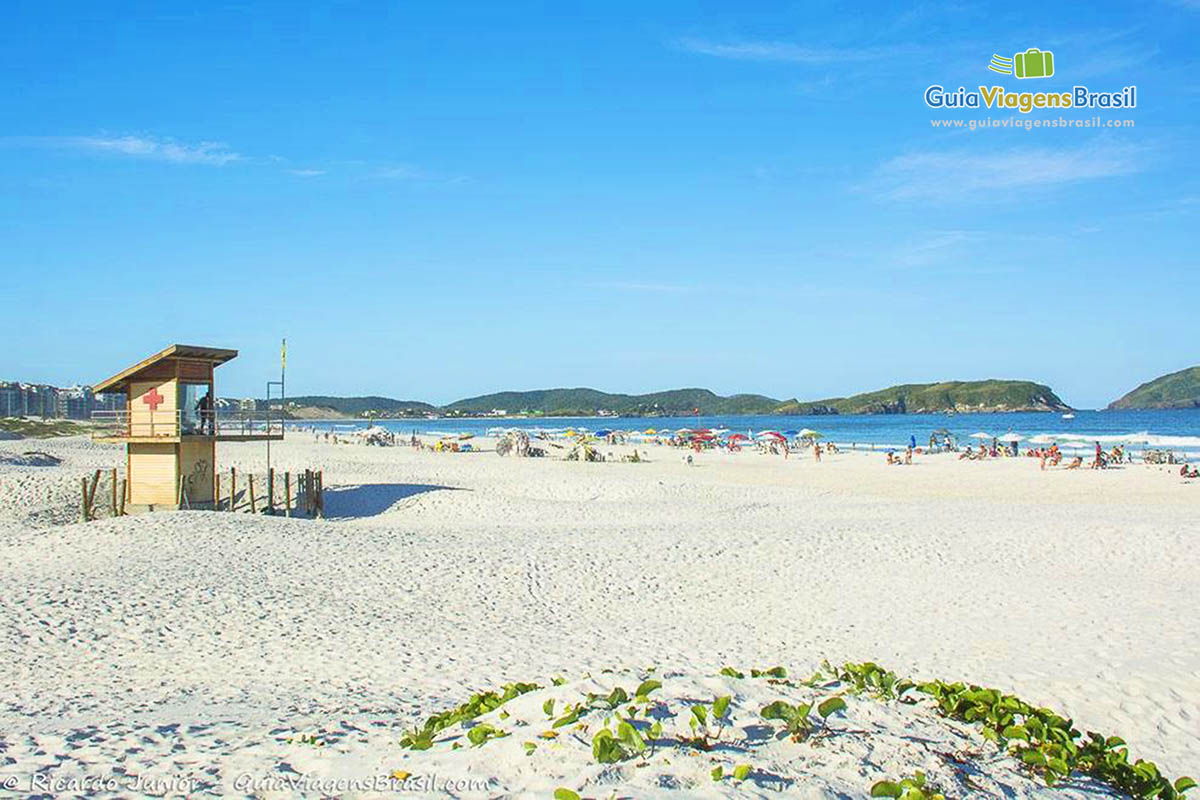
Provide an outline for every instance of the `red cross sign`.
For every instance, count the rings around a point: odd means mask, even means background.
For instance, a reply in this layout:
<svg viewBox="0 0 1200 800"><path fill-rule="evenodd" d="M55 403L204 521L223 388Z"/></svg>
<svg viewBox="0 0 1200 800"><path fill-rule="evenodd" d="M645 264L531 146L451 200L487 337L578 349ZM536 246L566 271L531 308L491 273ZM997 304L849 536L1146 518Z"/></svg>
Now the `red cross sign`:
<svg viewBox="0 0 1200 800"><path fill-rule="evenodd" d="M153 387L149 392L142 396L142 401L147 404L152 412L156 410L158 406L166 399L157 392L157 388Z"/></svg>

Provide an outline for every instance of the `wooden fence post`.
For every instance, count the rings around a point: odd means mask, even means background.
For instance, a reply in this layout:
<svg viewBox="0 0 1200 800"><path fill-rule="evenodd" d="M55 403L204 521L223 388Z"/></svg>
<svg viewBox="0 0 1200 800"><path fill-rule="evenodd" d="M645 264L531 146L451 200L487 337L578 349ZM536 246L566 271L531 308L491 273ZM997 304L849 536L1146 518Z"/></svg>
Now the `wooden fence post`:
<svg viewBox="0 0 1200 800"><path fill-rule="evenodd" d="M316 473L316 506L317 514L320 518L324 519L323 474L323 470Z"/></svg>
<svg viewBox="0 0 1200 800"><path fill-rule="evenodd" d="M88 482L86 477L82 477L82 484L81 511L81 521L85 522L89 521L88 496Z"/></svg>
<svg viewBox="0 0 1200 800"><path fill-rule="evenodd" d="M111 475L112 482L111 493L111 506L112 514L115 518L117 515L118 507L117 468L112 468Z"/></svg>
<svg viewBox="0 0 1200 800"><path fill-rule="evenodd" d="M221 481L219 472L214 472L214 511L220 511L220 505L221 493L220 489Z"/></svg>
<svg viewBox="0 0 1200 800"><path fill-rule="evenodd" d="M291 480L290 471L285 471L285 514L288 518L291 516L292 501L291 490Z"/></svg>
<svg viewBox="0 0 1200 800"><path fill-rule="evenodd" d="M267 511L270 515L275 513L274 500L274 472L273 468L269 468L267 478L267 487L268 491L267 506Z"/></svg>
<svg viewBox="0 0 1200 800"><path fill-rule="evenodd" d="M126 512L125 509L127 493L127 479L121 479L120 506L119 515L124 516Z"/></svg>
<svg viewBox="0 0 1200 800"><path fill-rule="evenodd" d="M93 517L94 502L95 494L100 477L101 471L96 469L88 493L87 505L89 517Z"/></svg>
<svg viewBox="0 0 1200 800"><path fill-rule="evenodd" d="M236 493L236 468L231 466L231 485L229 511L235 511Z"/></svg>
<svg viewBox="0 0 1200 800"><path fill-rule="evenodd" d="M251 509L251 514L257 513L253 473L251 473L248 478L249 493Z"/></svg>

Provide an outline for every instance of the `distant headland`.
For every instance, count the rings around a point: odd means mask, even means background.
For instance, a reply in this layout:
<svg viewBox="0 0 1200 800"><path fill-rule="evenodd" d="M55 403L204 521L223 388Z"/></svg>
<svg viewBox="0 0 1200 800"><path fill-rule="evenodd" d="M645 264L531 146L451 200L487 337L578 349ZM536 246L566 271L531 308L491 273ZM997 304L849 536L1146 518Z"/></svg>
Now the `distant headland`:
<svg viewBox="0 0 1200 800"><path fill-rule="evenodd" d="M500 392L459 400L441 407L426 402L375 397L302 396L288 399L287 414L296 419L376 417L374 418L560 416L687 416L698 413L706 416L745 415L876 414L975 412L1064 411L1070 408L1048 386L1028 381L1004 380L982 380L899 385L867 393L813 401L783 400L755 394L719 395L707 389L688 388L638 395L610 393L588 388L568 388Z"/></svg>

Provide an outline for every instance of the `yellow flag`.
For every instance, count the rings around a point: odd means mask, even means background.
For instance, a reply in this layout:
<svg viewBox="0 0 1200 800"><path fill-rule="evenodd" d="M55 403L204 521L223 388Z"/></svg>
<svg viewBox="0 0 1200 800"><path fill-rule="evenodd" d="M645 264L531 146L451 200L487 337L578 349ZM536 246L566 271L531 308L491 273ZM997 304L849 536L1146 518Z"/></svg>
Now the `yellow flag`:
<svg viewBox="0 0 1200 800"><path fill-rule="evenodd" d="M286 369L287 351L286 339L283 338L281 348L281 368Z"/></svg>

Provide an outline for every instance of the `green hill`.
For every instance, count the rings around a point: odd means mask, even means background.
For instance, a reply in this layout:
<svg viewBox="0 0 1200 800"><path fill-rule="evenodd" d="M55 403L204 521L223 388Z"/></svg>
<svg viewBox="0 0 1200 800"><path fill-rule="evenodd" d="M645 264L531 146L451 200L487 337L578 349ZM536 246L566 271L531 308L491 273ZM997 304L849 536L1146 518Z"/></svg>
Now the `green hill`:
<svg viewBox="0 0 1200 800"><path fill-rule="evenodd" d="M1042 411L1068 410L1068 406L1047 386L1026 381L987 380L979 381L900 385L877 391L846 397L807 402L790 402L782 409L780 413L799 414L838 414L970 412Z"/></svg>
<svg viewBox="0 0 1200 800"><path fill-rule="evenodd" d="M437 410L435 406L424 402L400 400L376 396L348 397L322 396L298 396L287 398L289 415L304 418L312 418L320 416L361 417L369 413L373 416L390 417L421 416Z"/></svg>
<svg viewBox="0 0 1200 800"><path fill-rule="evenodd" d="M603 411L629 416L687 416L696 410L706 415L741 414L770 414L781 406L781 401L759 395L744 394L722 397L708 390L689 388L639 395L614 394L586 388L537 390L525 392L503 392L459 400L445 407L445 412L464 414L487 413L500 408L511 414L524 412L559 416L574 415L593 415Z"/></svg>
<svg viewBox="0 0 1200 800"><path fill-rule="evenodd" d="M297 418L344 417L410 417L436 413L452 416L485 415L502 409L507 415L594 416L603 412L625 416L689 416L698 409L701 415L838 414L963 412L986 411L1064 410L1068 408L1048 386L1025 381L983 381L901 385L873 392L809 402L783 401L757 394L718 395L706 389L689 388L637 395L609 393L587 388L566 388L501 392L460 400L440 408L424 402L375 397L304 396L288 398L288 415Z"/></svg>
<svg viewBox="0 0 1200 800"><path fill-rule="evenodd" d="M1162 376L1151 381L1144 383L1117 400L1109 404L1108 409L1151 409L1174 408L1200 408L1200 365Z"/></svg>

